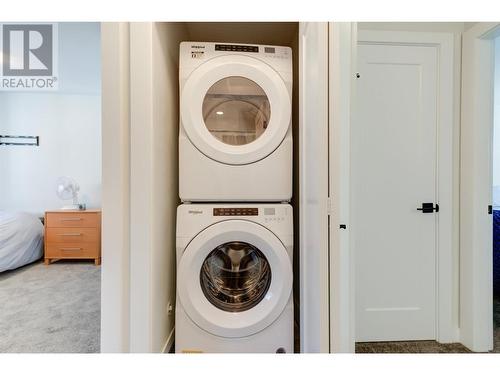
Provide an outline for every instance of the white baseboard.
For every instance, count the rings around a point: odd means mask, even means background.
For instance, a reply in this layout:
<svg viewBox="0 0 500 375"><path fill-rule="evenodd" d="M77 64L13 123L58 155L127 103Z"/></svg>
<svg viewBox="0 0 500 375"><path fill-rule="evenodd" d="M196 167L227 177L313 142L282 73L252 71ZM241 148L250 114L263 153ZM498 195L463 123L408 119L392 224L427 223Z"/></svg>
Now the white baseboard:
<svg viewBox="0 0 500 375"><path fill-rule="evenodd" d="M175 337L174 332L175 334L175 326L170 333L163 347L161 352L164 353L169 353L174 343L174 339Z"/></svg>

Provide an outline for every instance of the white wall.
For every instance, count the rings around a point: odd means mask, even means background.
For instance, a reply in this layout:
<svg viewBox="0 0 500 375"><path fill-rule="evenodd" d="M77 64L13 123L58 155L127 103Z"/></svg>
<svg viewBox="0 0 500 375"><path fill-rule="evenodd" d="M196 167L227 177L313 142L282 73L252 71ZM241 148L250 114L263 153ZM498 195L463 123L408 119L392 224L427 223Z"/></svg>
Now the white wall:
<svg viewBox="0 0 500 375"><path fill-rule="evenodd" d="M494 90L494 131L493 154L493 204L496 206L500 206L500 36L495 41L495 67Z"/></svg>
<svg viewBox="0 0 500 375"><path fill-rule="evenodd" d="M90 207L100 207L101 199L101 116L100 27L98 23L60 23L59 28L59 90L55 92L0 92L0 134L11 135L40 135L40 147L0 146L0 209L25 211L41 214L46 210L60 207L64 203L55 195L55 185L58 177L65 175L75 178L81 187L80 199Z"/></svg>
<svg viewBox="0 0 500 375"><path fill-rule="evenodd" d="M102 167L103 171L102 190L102 256L101 279L101 352L129 352L129 347L130 245L130 97L130 44L128 23L102 23L102 69L104 73L102 83L102 142L104 146L102 152Z"/></svg>
<svg viewBox="0 0 500 375"><path fill-rule="evenodd" d="M152 267L153 275L153 310L152 321L153 325L152 340L153 350L157 351L166 344L173 344L167 341L174 328L174 314L167 314L168 305L175 306L176 290L176 224L176 213L179 202L178 181L178 156L179 104L178 92L179 72L179 43L187 38L187 32L185 24L173 23L156 23L153 32L154 59L153 72L155 79L154 92L155 92L153 112L154 130L153 144L154 176L155 180L153 194L155 201L155 209L153 213L153 262Z"/></svg>
<svg viewBox="0 0 500 375"><path fill-rule="evenodd" d="M168 305L175 305L175 242L176 208L179 203L178 188L178 79L179 43L187 38L186 25L181 23L133 23L130 27L130 53L131 147L131 186L130 215L131 219L130 282L130 352L159 352L169 347L173 339L174 313L168 314Z"/></svg>

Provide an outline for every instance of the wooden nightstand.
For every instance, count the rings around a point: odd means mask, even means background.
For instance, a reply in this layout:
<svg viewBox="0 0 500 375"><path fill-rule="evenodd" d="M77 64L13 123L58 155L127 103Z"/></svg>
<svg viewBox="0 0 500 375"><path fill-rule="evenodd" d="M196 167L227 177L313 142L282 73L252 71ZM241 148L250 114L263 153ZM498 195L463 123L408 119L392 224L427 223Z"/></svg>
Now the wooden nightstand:
<svg viewBox="0 0 500 375"><path fill-rule="evenodd" d="M45 212L45 264L47 265L56 260L63 259L94 259L95 265L101 264L101 210L87 210L83 211L73 210L58 210Z"/></svg>

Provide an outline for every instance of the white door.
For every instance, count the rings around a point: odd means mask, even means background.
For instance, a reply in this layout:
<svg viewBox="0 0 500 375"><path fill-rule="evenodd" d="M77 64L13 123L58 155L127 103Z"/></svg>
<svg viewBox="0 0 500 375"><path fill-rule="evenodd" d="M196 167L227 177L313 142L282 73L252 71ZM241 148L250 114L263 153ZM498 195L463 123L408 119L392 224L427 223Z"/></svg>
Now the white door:
<svg viewBox="0 0 500 375"><path fill-rule="evenodd" d="M360 44L358 51L358 70L360 74L357 87L356 116L351 135L351 197L351 238L355 252L356 324L356 341L423 340L436 338L436 230L437 216L435 212L425 213L420 210L423 203L436 204L437 127L438 61L436 48L428 46L407 46L392 44Z"/></svg>

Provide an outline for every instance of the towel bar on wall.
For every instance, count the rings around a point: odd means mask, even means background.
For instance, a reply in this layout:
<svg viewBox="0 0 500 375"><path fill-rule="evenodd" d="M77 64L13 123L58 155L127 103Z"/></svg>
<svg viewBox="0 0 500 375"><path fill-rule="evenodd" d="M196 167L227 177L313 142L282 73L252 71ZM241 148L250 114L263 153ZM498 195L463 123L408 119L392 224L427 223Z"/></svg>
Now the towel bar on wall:
<svg viewBox="0 0 500 375"><path fill-rule="evenodd" d="M0 146L39 146L39 136L20 136L4 135L0 135Z"/></svg>

